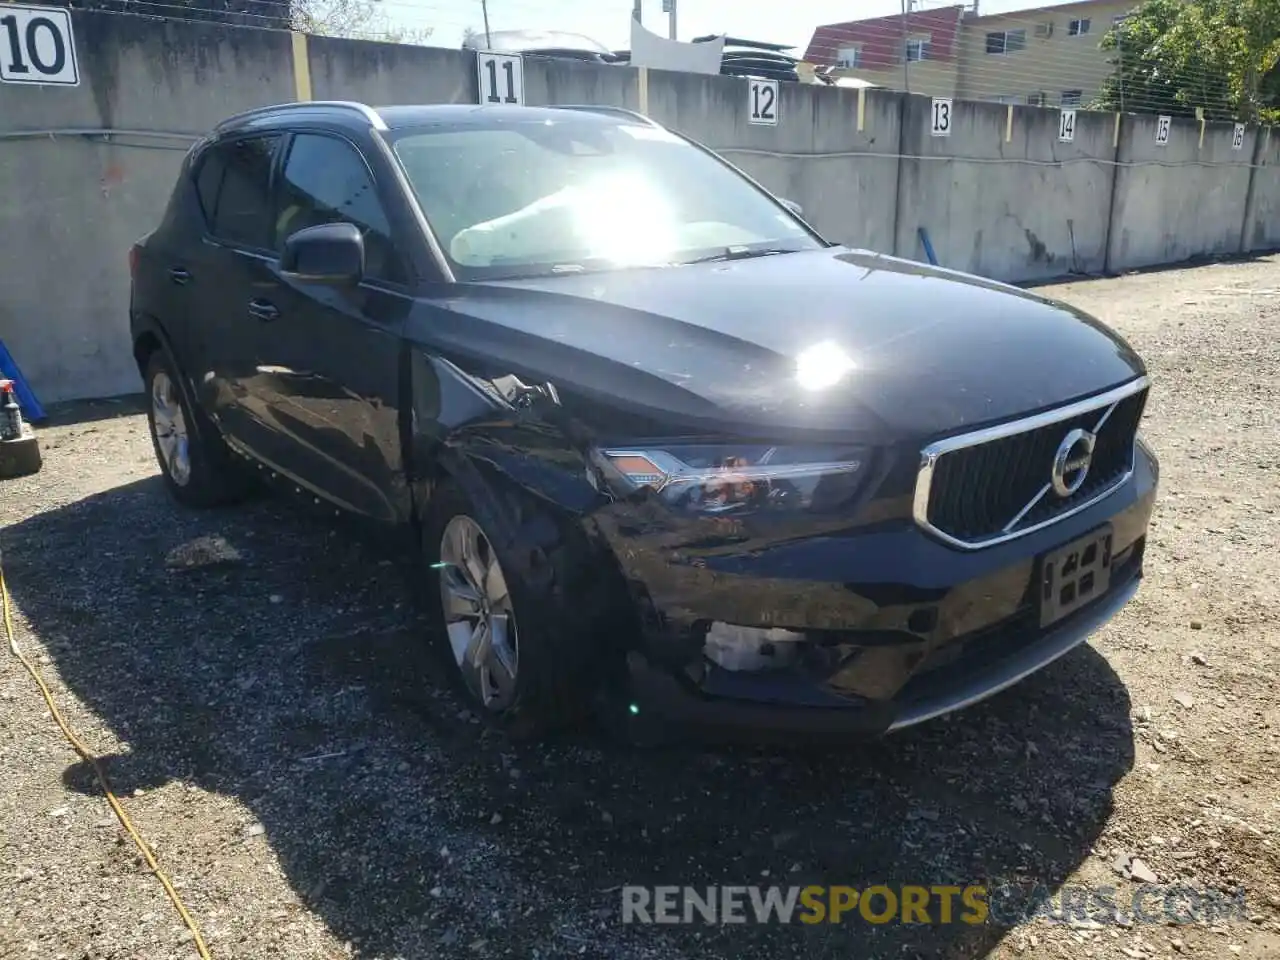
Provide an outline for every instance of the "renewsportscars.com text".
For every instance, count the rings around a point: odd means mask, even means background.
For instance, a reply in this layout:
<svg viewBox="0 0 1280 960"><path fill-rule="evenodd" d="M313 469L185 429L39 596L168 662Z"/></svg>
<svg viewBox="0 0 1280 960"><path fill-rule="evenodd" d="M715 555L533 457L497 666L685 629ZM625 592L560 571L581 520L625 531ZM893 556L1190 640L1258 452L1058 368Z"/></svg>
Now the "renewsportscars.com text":
<svg viewBox="0 0 1280 960"><path fill-rule="evenodd" d="M1126 891L1103 885L1066 885L1054 891L1042 886L934 885L879 885L859 886L622 886L621 891L622 922L632 924L863 923L952 924L1013 926L1037 917L1064 922L1092 920L1101 923L1182 924L1246 919L1248 912L1243 889L1230 892L1195 887L1143 885Z"/></svg>

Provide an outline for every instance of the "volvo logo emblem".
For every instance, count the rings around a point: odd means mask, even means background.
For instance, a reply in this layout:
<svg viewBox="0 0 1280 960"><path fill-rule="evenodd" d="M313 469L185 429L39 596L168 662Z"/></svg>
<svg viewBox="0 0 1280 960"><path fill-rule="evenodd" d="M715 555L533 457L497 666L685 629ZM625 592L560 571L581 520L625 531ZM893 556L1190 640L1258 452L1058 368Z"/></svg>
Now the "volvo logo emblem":
<svg viewBox="0 0 1280 960"><path fill-rule="evenodd" d="M1097 437L1086 430L1077 428L1070 431L1058 446L1051 471L1051 484L1054 491L1061 498L1070 497L1082 487L1088 474Z"/></svg>

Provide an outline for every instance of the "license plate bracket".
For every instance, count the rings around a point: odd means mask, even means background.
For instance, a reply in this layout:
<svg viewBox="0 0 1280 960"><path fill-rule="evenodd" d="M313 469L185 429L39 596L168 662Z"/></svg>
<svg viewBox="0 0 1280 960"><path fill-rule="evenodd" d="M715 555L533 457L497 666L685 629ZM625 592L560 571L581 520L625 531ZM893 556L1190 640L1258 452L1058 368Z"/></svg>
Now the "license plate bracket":
<svg viewBox="0 0 1280 960"><path fill-rule="evenodd" d="M1112 566L1112 528L1106 525L1041 557L1038 574L1040 622L1042 628L1053 624L1100 597L1109 589Z"/></svg>

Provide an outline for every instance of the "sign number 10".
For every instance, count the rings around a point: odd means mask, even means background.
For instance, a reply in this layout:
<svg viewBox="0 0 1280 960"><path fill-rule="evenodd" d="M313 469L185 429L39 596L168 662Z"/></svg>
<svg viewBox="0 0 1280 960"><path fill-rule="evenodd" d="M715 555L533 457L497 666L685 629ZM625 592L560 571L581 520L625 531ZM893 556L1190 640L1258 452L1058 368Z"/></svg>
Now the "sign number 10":
<svg viewBox="0 0 1280 960"><path fill-rule="evenodd" d="M13 83L75 86L79 81L69 14L65 8L31 7L7 4L0 7L0 80Z"/></svg>

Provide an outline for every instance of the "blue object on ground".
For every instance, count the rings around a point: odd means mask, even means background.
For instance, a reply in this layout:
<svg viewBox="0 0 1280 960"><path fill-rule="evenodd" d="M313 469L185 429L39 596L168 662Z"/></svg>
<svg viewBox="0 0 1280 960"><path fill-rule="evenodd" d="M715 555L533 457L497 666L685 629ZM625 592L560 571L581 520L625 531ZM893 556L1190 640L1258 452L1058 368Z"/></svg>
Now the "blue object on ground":
<svg viewBox="0 0 1280 960"><path fill-rule="evenodd" d="M0 379L13 380L16 396L24 418L29 421L33 422L45 419L45 412L12 356L1 340L0 343Z"/></svg>
<svg viewBox="0 0 1280 960"><path fill-rule="evenodd" d="M927 257L928 261L931 265L937 266L938 262L927 231L924 227L918 227L918 234Z"/></svg>

